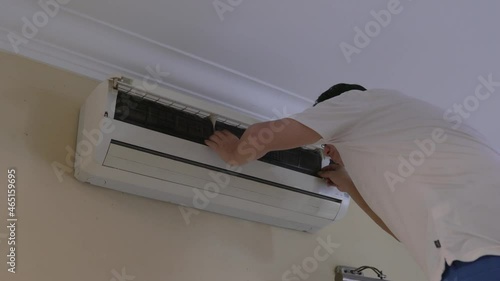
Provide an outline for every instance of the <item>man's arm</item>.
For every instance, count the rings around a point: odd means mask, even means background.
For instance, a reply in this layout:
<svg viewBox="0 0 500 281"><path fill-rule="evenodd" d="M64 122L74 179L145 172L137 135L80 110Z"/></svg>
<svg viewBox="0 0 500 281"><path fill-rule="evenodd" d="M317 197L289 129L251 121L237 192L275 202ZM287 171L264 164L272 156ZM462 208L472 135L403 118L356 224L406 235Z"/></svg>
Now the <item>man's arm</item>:
<svg viewBox="0 0 500 281"><path fill-rule="evenodd" d="M299 147L315 143L322 138L318 133L306 126L290 118L285 118L280 120L258 123L250 126L239 139L234 135L227 131L216 131L205 143L211 148L225 161L233 165L241 165L260 158L271 151L285 150Z"/></svg>
<svg viewBox="0 0 500 281"><path fill-rule="evenodd" d="M341 192L347 192L360 208L380 227L389 234L399 241L395 235L391 231L378 215L372 210L363 198L349 176L342 165L334 164L326 167L318 174L322 177L328 179L330 184L336 185Z"/></svg>
<svg viewBox="0 0 500 281"><path fill-rule="evenodd" d="M364 212L380 227L386 232L392 236L397 240L399 241L395 235L390 231L386 224L382 221L378 215L377 216L362 197L357 189L353 184L352 187L348 187L349 191L347 192L351 197Z"/></svg>

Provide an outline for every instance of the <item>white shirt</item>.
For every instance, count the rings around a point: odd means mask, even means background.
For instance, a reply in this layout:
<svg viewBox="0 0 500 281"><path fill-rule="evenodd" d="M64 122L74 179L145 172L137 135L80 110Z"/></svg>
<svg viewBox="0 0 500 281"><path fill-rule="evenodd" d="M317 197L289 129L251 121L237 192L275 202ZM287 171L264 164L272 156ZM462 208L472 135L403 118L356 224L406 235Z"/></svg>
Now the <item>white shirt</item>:
<svg viewBox="0 0 500 281"><path fill-rule="evenodd" d="M354 91L347 92L290 117L315 131L323 137L322 142L333 144L338 150L348 172L360 193L370 207L408 249L430 280L440 281L446 263L451 264L454 260L471 261L485 255L500 255L500 153L488 145L482 136L467 125L449 122L454 119L452 115L430 104L404 95L396 91L382 90Z"/></svg>

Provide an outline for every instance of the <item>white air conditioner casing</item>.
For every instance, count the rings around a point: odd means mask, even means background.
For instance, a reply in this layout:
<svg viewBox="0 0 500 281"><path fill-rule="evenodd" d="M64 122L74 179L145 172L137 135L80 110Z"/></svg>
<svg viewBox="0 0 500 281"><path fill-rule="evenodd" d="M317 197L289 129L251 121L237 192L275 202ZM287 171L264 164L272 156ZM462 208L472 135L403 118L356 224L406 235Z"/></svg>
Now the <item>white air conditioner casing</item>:
<svg viewBox="0 0 500 281"><path fill-rule="evenodd" d="M260 161L254 161L241 167L232 167L220 160L218 156L205 145L180 138L115 119L117 98L119 90L135 94L129 105L134 107L134 101L145 99L167 106L202 116L211 116L215 119L243 127L259 121L225 107L190 97L164 88L156 87L147 91L143 90L142 84L130 79L121 77L111 79L100 84L89 96L80 111L75 167L75 176L80 181L124 192L249 220L302 231L313 232L344 216L349 204L349 196L333 187L327 186L323 180L313 176ZM120 114L126 114L127 108L120 108Z"/></svg>

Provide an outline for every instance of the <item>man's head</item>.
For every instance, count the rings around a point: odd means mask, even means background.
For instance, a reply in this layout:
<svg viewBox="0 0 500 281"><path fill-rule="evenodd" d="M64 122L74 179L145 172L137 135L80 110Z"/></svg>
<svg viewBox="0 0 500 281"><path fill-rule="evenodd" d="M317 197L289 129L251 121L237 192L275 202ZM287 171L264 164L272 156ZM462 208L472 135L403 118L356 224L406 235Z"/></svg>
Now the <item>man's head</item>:
<svg viewBox="0 0 500 281"><path fill-rule="evenodd" d="M362 86L355 84L351 84L341 83L333 86L326 91L320 95L313 106L315 106L319 103L334 97L338 96L343 93L353 90L367 91L365 90L367 89Z"/></svg>

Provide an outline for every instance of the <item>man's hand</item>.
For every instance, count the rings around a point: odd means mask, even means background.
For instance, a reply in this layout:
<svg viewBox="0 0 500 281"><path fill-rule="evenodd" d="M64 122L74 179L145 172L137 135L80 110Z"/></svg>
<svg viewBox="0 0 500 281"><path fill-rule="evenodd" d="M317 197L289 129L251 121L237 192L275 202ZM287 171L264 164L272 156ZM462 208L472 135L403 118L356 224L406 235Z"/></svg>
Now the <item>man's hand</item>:
<svg viewBox="0 0 500 281"><path fill-rule="evenodd" d="M217 131L211 136L210 136L208 140L205 140L205 144L217 153L221 159L228 163L236 163L238 162L236 158L238 146L240 142L239 138L230 132L226 130L222 131Z"/></svg>
<svg viewBox="0 0 500 281"><path fill-rule="evenodd" d="M353 189L354 185L350 177L344 167L339 164L335 163L327 166L323 168L318 174L318 175L326 180L329 185L335 185L340 191L349 193Z"/></svg>

